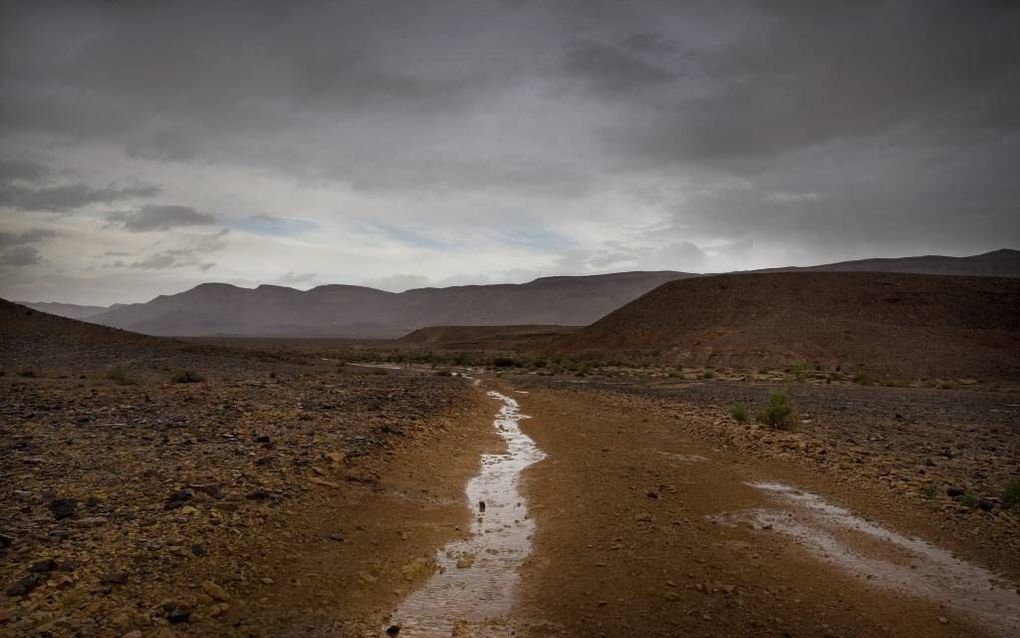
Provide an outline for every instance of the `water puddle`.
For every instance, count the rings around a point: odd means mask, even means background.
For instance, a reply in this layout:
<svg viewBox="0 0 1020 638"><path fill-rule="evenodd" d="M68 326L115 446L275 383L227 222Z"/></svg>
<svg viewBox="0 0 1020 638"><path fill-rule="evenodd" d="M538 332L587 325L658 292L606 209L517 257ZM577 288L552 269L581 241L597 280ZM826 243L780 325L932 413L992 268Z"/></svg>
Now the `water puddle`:
<svg viewBox="0 0 1020 638"><path fill-rule="evenodd" d="M483 455L481 472L468 483L466 490L468 501L475 515L469 539L450 543L439 551L436 559L439 569L423 587L405 599L392 616L392 622L400 628L399 636L451 636L455 629L460 632L470 629L472 635L499 634L500 628L505 628L518 578L518 568L530 553L534 522L528 517L525 503L519 491L520 473L546 456L518 426L522 417L514 399L496 392L488 392L489 396L501 401L503 405L494 420L494 426L509 448L505 454Z"/></svg>
<svg viewBox="0 0 1020 638"><path fill-rule="evenodd" d="M790 536L818 557L836 565L871 584L926 598L946 607L965 613L989 627L1008 635L1020 635L1020 596L1015 585L982 568L960 560L947 551L920 539L907 537L865 520L840 507L828 503L819 496L779 483L750 483L792 509L755 509L713 517L718 522L726 524L749 523L760 529L770 529Z"/></svg>

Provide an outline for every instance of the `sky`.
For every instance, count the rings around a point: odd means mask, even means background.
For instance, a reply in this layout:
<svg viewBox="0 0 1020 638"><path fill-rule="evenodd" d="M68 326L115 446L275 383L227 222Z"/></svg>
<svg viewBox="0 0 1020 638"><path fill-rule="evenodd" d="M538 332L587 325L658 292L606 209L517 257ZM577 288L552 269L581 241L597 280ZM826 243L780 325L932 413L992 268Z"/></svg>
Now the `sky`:
<svg viewBox="0 0 1020 638"><path fill-rule="evenodd" d="M993 0L854 2L497 1L335 2L0 2L0 297L19 300L101 304L143 301L209 281L308 288L327 283L365 284L390 290L471 283L521 282L545 275L664 269L709 272L921 254L968 255L1020 244L1020 3Z"/></svg>

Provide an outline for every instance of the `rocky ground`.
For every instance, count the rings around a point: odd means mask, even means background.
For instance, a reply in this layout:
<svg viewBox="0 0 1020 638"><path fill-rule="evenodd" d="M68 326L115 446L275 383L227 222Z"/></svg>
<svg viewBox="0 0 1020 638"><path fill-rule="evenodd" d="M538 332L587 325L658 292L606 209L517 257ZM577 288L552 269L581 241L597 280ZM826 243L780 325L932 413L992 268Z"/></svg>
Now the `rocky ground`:
<svg viewBox="0 0 1020 638"><path fill-rule="evenodd" d="M916 636L1011 635L965 591L940 600L918 587L883 589L752 517L764 508L794 519L802 514L749 484L772 480L811 491L891 531L927 540L996 575L987 587L1013 594L1020 577L1020 515L1002 499L1005 486L1020 477L1020 394L1014 388L960 380L931 387L872 387L830 375L790 374L727 375L720 371L572 370L567 366L473 370L479 388L442 368L354 365L371 356L371 346L321 341L156 340L0 305L0 636L379 636L399 602L434 573L436 551L466 533L471 515L463 487L479 469L480 454L504 449L491 421L498 405L484 393L493 388L515 397L529 418L521 426L548 456L522 476L529 514L536 520L533 552L523 568L513 619L517 636L652 636ZM925 572L924 561L842 531L855 550L892 570ZM755 424L754 416L774 390L786 389L798 412L791 431ZM736 403L746 403L749 420L740 423L730 411Z"/></svg>
<svg viewBox="0 0 1020 638"><path fill-rule="evenodd" d="M366 516L364 502L386 492L390 475L414 475L405 468L394 468L400 456L429 445L448 453L452 436L466 466L459 472L451 465L444 526L404 540L405 554L428 556L466 515L455 499L477 462L478 443L464 443L465 436L485 420L473 419L479 402L463 380L426 373L400 373L341 366L308 357L261 356L250 351L159 349L159 358L146 351L134 361L122 349L103 347L102 365L90 368L87 346L73 367L19 355L19 343L6 342L0 403L0 635L25 636L212 634L260 635L300 622L272 601L289 601L287 609L304 610L314 598L301 561L302 549L318 547L320 552L362 554L379 540L363 532L380 514ZM348 599L346 608L330 609L329 620L341 632L357 612L385 613L386 593L372 608ZM376 576L362 569L338 579L352 577L368 593ZM183 368L202 380L173 381ZM293 602L295 593L306 599L304 605ZM340 567L359 564L353 557ZM272 593L283 585L287 594Z"/></svg>

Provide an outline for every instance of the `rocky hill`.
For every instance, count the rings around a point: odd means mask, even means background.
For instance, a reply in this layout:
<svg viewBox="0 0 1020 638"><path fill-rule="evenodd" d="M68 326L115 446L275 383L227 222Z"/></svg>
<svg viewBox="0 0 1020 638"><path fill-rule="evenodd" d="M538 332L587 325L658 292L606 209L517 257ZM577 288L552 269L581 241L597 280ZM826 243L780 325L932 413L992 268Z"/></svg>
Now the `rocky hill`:
<svg viewBox="0 0 1020 638"><path fill-rule="evenodd" d="M802 363L827 369L866 373L900 379L944 377L966 377L1020 379L1020 280L879 273L795 273L721 275L670 282L593 324L544 348L543 353L582 357L638 359L680 365L755 368L776 368Z"/></svg>

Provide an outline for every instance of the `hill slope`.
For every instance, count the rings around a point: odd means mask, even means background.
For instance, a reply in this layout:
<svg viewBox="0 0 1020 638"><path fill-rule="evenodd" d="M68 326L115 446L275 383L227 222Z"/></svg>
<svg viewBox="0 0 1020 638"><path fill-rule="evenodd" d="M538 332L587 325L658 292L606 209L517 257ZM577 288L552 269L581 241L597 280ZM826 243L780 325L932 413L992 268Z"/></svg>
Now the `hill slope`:
<svg viewBox="0 0 1020 638"><path fill-rule="evenodd" d="M1020 251L1008 249L1001 249L996 251L965 257L954 257L934 255L894 258L879 258L848 261L805 267L786 267L752 271L761 273L772 272L880 272L967 276L1020 277Z"/></svg>
<svg viewBox="0 0 1020 638"><path fill-rule="evenodd" d="M146 359L176 346L165 340L44 313L0 298L0 361L3 367L33 369L38 366L80 368L128 359Z"/></svg>
<svg viewBox="0 0 1020 638"><path fill-rule="evenodd" d="M694 275L668 271L654 272L634 272L578 277L547 277L524 284L485 285L414 289L397 294L364 287L340 285L321 286L305 292L276 285L247 289L225 284L205 284L176 295L158 297L148 303L116 306L89 321L155 335L199 336L204 335L236 335L375 338L400 336L420 327L440 325L483 325L538 324L586 325L665 282Z"/></svg>
<svg viewBox="0 0 1020 638"><path fill-rule="evenodd" d="M723 275L677 281L664 285L575 334L564 337L545 349L545 353L581 357L639 358L677 365L705 365L748 368L783 366L798 362L851 372L860 371L896 378L955 376L1020 379L1020 280L875 273L797 273Z"/></svg>
<svg viewBox="0 0 1020 638"><path fill-rule="evenodd" d="M510 325L508 326L437 326L421 328L395 341L398 345L420 348L433 348L449 350L499 350L526 349L550 343L559 338L583 329L579 326L531 325Z"/></svg>
<svg viewBox="0 0 1020 638"><path fill-rule="evenodd" d="M109 307L83 305L53 302L13 302L20 305L39 311L58 316L72 319L85 320L109 310Z"/></svg>

